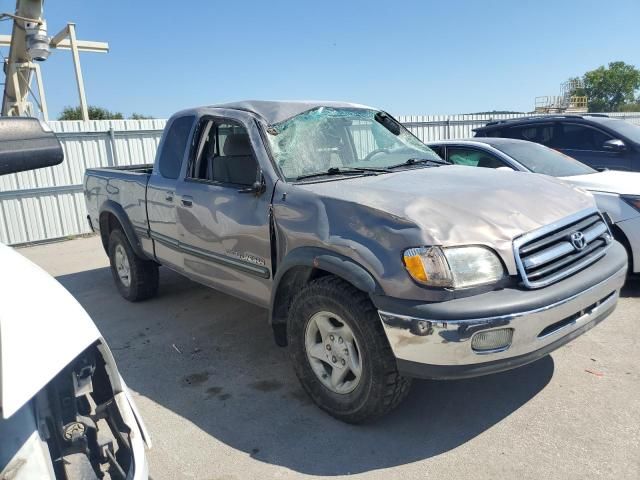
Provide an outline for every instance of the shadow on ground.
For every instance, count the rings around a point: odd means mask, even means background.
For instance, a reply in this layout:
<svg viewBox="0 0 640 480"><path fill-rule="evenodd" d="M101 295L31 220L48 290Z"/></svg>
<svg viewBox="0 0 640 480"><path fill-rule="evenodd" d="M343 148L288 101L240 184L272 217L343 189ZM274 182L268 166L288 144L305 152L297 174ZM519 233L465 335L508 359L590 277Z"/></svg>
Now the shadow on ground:
<svg viewBox="0 0 640 480"><path fill-rule="evenodd" d="M374 424L356 427L340 423L317 409L301 389L288 362L285 349L277 348L272 340L266 311L194 283L162 268L160 296L150 301L133 304L122 299L115 290L109 269L104 268L58 277L59 281L73 293L88 311L111 346L122 374L131 388L189 421L215 438L264 462L284 466L302 473L320 475L341 475L391 467L432 457L456 448L495 425L527 402L545 387L553 375L554 362L549 356L517 370L480 378L446 382L418 381L408 399L393 413ZM159 419L148 419L151 425Z"/></svg>
<svg viewBox="0 0 640 480"><path fill-rule="evenodd" d="M640 279L638 276L634 276L627 279L627 280L621 291L621 297L626 298L630 297L633 298L640 297Z"/></svg>

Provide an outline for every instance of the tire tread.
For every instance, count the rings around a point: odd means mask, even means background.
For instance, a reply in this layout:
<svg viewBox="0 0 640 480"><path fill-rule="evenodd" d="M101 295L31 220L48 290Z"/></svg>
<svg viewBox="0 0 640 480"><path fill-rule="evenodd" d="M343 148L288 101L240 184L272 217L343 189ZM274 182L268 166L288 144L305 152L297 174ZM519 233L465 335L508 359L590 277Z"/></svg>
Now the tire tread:
<svg viewBox="0 0 640 480"><path fill-rule="evenodd" d="M398 406L409 393L412 381L398 373L396 362L382 325L377 319L377 312L368 295L341 278L331 275L325 275L314 280L296 294L292 302L291 312L295 311L297 306L314 297L334 296L338 298L348 298L350 302L343 307L364 321L371 321L369 327L375 337L374 343L379 350L377 357L382 363L382 370L379 375L382 385L380 397L369 402L363 410L351 413L336 413L321 403L305 384L304 379L300 378L302 385L319 406L333 416L348 423L362 423L371 421L385 415ZM296 371L300 377L300 369Z"/></svg>
<svg viewBox="0 0 640 480"><path fill-rule="evenodd" d="M153 261L140 258L133 250L127 238L121 230L117 229L111 232L109 239L109 254L112 273L118 289L123 297L128 300L134 302L145 300L153 297L157 295L159 284L159 278L158 265ZM122 244L127 254L129 262L131 274L131 283L128 289L122 284L116 272L113 259L115 248L118 243Z"/></svg>

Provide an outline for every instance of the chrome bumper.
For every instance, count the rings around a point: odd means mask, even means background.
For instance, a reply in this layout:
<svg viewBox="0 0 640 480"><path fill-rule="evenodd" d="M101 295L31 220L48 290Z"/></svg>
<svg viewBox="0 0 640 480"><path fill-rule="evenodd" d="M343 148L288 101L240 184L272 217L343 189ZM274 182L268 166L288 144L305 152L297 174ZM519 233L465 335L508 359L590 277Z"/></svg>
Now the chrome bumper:
<svg viewBox="0 0 640 480"><path fill-rule="evenodd" d="M383 311L379 312L387 337L398 362L401 373L428 378L452 378L474 376L510 369L534 361L586 331L608 316L616 306L620 290L626 278L626 268L622 268L613 275L582 292L542 308L493 317L446 321L405 316ZM490 351L473 351L472 340L477 333L506 328L514 329L511 344L504 348ZM420 365L425 365L424 374L415 368Z"/></svg>

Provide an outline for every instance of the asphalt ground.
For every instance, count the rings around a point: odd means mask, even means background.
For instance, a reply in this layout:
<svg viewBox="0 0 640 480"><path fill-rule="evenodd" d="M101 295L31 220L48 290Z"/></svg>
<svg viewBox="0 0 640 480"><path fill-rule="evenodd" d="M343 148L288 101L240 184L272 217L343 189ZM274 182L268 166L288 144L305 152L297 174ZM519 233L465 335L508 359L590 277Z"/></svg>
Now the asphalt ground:
<svg viewBox="0 0 640 480"><path fill-rule="evenodd" d="M454 381L417 381L408 399L397 410L374 424L353 427L336 421L315 407L299 386L285 350L274 345L265 310L194 283L162 267L159 297L133 305L120 297L113 282L105 254L97 236L20 249L20 253L36 262L58 279L87 310L107 340L154 440L148 455L153 479L254 479L331 477L346 476L359 479L482 479L486 478L551 479L640 479L640 283L630 283L624 290L617 310L599 326L545 358L516 370L479 378Z"/></svg>

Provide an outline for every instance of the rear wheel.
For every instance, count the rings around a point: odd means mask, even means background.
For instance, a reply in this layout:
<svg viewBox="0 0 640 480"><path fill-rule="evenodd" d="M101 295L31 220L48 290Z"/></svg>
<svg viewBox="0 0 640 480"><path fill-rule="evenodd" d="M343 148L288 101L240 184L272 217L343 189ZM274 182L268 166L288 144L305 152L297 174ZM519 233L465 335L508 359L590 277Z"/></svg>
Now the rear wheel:
<svg viewBox="0 0 640 480"><path fill-rule="evenodd" d="M408 393L411 381L398 374L395 360L380 321L368 296L348 283L336 277L326 276L313 281L294 298L288 320L288 339L290 355L297 375L303 387L318 406L340 420L350 423L360 423L369 421L385 414L397 406Z"/></svg>
<svg viewBox="0 0 640 480"><path fill-rule="evenodd" d="M138 301L150 298L157 294L159 282L158 265L152 261L143 259L136 255L128 241L124 233L120 230L115 230L110 234L109 241L109 255L112 274L117 287L122 296L128 300L133 301Z"/></svg>

